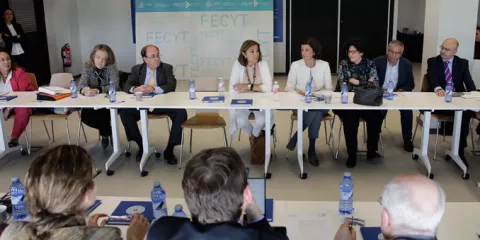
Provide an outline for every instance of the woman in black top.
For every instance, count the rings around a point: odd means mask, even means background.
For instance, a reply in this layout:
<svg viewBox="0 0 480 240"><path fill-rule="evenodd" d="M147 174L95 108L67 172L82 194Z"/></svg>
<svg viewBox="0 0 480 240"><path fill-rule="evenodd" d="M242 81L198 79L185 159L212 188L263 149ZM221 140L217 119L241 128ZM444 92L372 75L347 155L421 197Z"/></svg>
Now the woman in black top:
<svg viewBox="0 0 480 240"><path fill-rule="evenodd" d="M357 143L357 138L359 122L360 118L364 120L367 124L367 159L370 160L381 156L377 152L380 131L383 119L380 111L376 110L334 110L335 114L339 115L344 125L344 133L349 157L346 164L348 168L352 168L356 165ZM374 62L363 57L364 49L364 43L358 40L348 40L345 45L345 50L349 59L341 61L339 68L336 91L340 91L341 84L346 83L350 91L357 87L363 87L370 85L378 87L379 85L376 68Z"/></svg>
<svg viewBox="0 0 480 240"><path fill-rule="evenodd" d="M18 65L22 67L27 71L29 70L28 61L26 54L26 46L25 35L21 25L17 23L13 10L9 8L4 10L3 15L4 22L0 26L0 33L2 34L2 38L5 43L5 47L6 51Z"/></svg>
<svg viewBox="0 0 480 240"><path fill-rule="evenodd" d="M94 96L101 93L105 94L108 93L110 83L115 84L117 90L118 88L118 83L119 75L118 70L115 64L115 57L113 52L109 46L104 44L98 44L93 48L88 61L87 61L83 70L79 84L80 93L85 96ZM101 142L103 148L106 149L109 143L109 136L111 139L111 134L110 113L108 109L100 109L96 110L92 109L82 109L81 114L81 121L88 126L99 130L102 139Z"/></svg>

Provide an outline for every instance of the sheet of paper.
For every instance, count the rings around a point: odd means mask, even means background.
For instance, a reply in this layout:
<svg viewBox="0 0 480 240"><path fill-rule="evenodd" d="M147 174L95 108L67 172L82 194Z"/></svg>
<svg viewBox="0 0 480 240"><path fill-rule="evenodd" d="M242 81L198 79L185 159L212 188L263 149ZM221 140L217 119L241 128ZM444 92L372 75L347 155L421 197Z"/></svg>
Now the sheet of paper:
<svg viewBox="0 0 480 240"><path fill-rule="evenodd" d="M329 239L334 239L335 234L340 224L335 225L333 218L326 214L320 213L296 213L287 215L286 221L287 233L289 239L295 240L299 239L304 240Z"/></svg>

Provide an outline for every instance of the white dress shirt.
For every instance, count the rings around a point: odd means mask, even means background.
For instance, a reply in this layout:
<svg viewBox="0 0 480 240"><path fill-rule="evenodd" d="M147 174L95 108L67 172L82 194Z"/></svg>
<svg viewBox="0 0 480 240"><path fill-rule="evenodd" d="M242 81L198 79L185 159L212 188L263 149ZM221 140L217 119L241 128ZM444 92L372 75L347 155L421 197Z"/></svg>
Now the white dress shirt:
<svg viewBox="0 0 480 240"><path fill-rule="evenodd" d="M20 43L13 43L12 46L12 50L11 55L20 55L24 53L24 51ZM16 36L17 34L12 24L7 24L7 26L10 31L12 35L12 37ZM23 37L22 35L21 37Z"/></svg>
<svg viewBox="0 0 480 240"><path fill-rule="evenodd" d="M313 77L312 89L312 93L317 92L332 91L332 81L330 68L328 62L321 60L316 60L315 65L313 68L308 67L303 59L293 62L290 69L286 86L285 91L289 92L293 92L300 91L304 92L306 88L307 83L309 82L311 77Z"/></svg>
<svg viewBox="0 0 480 240"><path fill-rule="evenodd" d="M5 82L4 83L1 79L0 82L0 92L5 93L9 93L13 92L12 86L11 85L12 71L10 71Z"/></svg>
<svg viewBox="0 0 480 240"><path fill-rule="evenodd" d="M387 59L387 67L385 76L385 80L382 87L384 88L382 89L387 89L387 85L390 80L392 80L394 84L394 87L395 89L398 83L399 67L399 60L393 67Z"/></svg>

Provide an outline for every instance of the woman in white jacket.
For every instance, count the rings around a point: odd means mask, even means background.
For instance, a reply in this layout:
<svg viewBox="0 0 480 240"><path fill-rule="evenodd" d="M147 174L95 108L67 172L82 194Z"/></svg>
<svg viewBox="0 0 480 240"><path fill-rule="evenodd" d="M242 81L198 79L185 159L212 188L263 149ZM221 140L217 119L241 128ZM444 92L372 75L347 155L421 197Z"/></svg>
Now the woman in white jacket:
<svg viewBox="0 0 480 240"><path fill-rule="evenodd" d="M288 92L296 92L304 96L304 94L307 84L311 83L313 95L318 95L323 93L332 91L332 81L330 68L328 62L320 60L321 56L321 45L314 37L307 37L301 44L301 49L302 59L294 62L291 65L285 90ZM303 131L308 127L309 142L308 159L311 164L315 166L320 165L316 155L315 146L316 139L318 138L321 123L323 116L330 110L309 110L308 112L304 112L303 125ZM297 141L297 131L289 141L286 147L289 151L294 151Z"/></svg>
<svg viewBox="0 0 480 240"><path fill-rule="evenodd" d="M233 93L272 92L272 79L267 61L262 61L262 56L259 43L252 40L247 40L242 45L240 49L240 53L237 60L233 66L229 83L229 91ZM230 133L232 137L238 128L243 129L249 136L251 145L258 138L265 126L265 111L252 111L245 109L230 110ZM248 118L252 112L255 116L255 124L251 125Z"/></svg>

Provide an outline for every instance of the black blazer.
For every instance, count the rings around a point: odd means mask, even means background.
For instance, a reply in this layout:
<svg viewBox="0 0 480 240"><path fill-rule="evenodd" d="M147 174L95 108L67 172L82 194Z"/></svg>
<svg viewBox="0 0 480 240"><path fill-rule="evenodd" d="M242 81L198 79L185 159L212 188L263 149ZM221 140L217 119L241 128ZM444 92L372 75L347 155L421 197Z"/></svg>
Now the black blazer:
<svg viewBox="0 0 480 240"><path fill-rule="evenodd" d="M159 219L152 224L147 234L147 240L181 240L192 239L237 240L286 240L289 238L273 231L266 219L260 221L255 223L248 224L247 227L243 227L239 224L235 222L203 225L195 221L191 221L187 218L182 218L167 216Z"/></svg>
<svg viewBox="0 0 480 240"><path fill-rule="evenodd" d="M409 92L413 90L415 86L413 73L412 66L411 62L406 59L402 57L399 59L398 74L398 81L397 85L396 90L409 91ZM383 86L387 69L387 55L378 57L373 60L376 66L380 86Z"/></svg>
<svg viewBox="0 0 480 240"><path fill-rule="evenodd" d="M166 93L175 91L176 87L176 81L175 77L173 73L173 66L169 64L161 62L160 66L156 70L157 86L163 89L165 94ZM124 92L129 92L132 87L137 87L145 84L146 74L147 70L147 66L144 62L143 64L139 64L132 67L130 76L128 78L123 87Z"/></svg>
<svg viewBox="0 0 480 240"><path fill-rule="evenodd" d="M27 52L25 41L26 37L24 32L23 29L20 24L16 23L12 23L13 26L17 34L17 35L21 35L20 39L16 37L12 37L12 35L9 29L5 23L1 23L0 26L0 33L2 33L2 37L5 42L6 46L5 49L8 54L11 55L11 54L13 43L20 43L22 48L25 53L27 53Z"/></svg>
<svg viewBox="0 0 480 240"><path fill-rule="evenodd" d="M454 83L455 91L458 92L467 92L476 90L475 84L471 76L469 69L469 65L468 60L455 56L453 61L452 70L452 78ZM427 75L429 79L430 91L433 92L436 87L440 87L445 90L446 81L445 78L445 67L441 56L437 56L428 59L427 64Z"/></svg>

